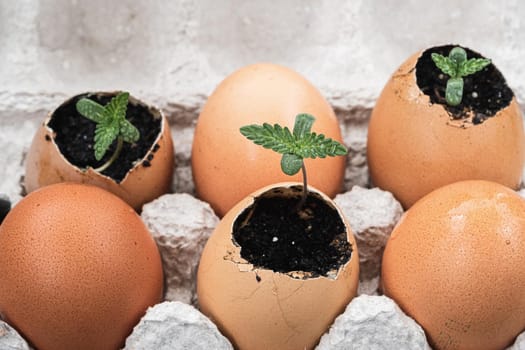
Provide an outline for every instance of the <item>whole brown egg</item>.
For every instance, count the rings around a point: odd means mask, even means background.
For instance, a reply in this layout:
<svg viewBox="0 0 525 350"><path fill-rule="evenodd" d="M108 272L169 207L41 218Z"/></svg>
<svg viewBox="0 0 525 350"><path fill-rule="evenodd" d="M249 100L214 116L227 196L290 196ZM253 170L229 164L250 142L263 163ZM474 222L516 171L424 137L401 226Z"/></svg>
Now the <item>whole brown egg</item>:
<svg viewBox="0 0 525 350"><path fill-rule="evenodd" d="M302 76L290 69L276 64L260 63L241 68L223 80L208 99L199 116L195 131L192 150L192 170L197 193L200 198L210 203L218 215L222 216L236 203L250 193L264 186L283 181L301 181L301 175L287 176L280 169L280 155L270 150L264 149L242 136L239 131L240 127L250 124L277 123L292 130L296 115L302 113L308 113L316 118L312 131L341 142L341 134L338 122L332 108L316 88ZM306 159L305 163L309 173L308 183L318 188L332 198L341 190L344 173L345 157L331 157L323 159Z"/></svg>
<svg viewBox="0 0 525 350"><path fill-rule="evenodd" d="M163 275L160 256L155 243L144 224L134 210L118 197L97 187L70 183L62 183L44 187L31 193L19 202L9 213L0 227L0 313L6 322L12 325L38 350L116 350L122 347L126 338L149 307L160 301L163 288Z"/></svg>
<svg viewBox="0 0 525 350"><path fill-rule="evenodd" d="M484 81L482 86L476 79L481 79L479 72L465 78L464 101L469 97L473 106L487 100L492 109L502 93L507 98L495 114L487 115L484 108L453 110L463 119L455 119L446 103L433 99L435 89L427 80L433 78L444 84L444 75L435 67L430 58L435 51L448 52L449 45L421 51L408 58L391 77L381 93L372 112L368 130L367 156L371 179L374 185L393 193L406 209L426 194L442 186L458 181L475 179L493 181L515 189L520 183L525 162L525 138L521 111L516 99L501 74L493 64L487 67L486 75L499 84ZM436 77L426 73L428 65L434 66L433 73ZM470 57L478 54L467 49Z"/></svg>
<svg viewBox="0 0 525 350"><path fill-rule="evenodd" d="M385 250L382 263L382 280L385 294L393 298L405 312L416 320L424 329L434 349L503 349L511 344L517 335L525 329L525 275L522 270L525 265L525 200L513 191L497 183L471 180L452 184L433 191L414 204L404 215L393 231Z"/></svg>

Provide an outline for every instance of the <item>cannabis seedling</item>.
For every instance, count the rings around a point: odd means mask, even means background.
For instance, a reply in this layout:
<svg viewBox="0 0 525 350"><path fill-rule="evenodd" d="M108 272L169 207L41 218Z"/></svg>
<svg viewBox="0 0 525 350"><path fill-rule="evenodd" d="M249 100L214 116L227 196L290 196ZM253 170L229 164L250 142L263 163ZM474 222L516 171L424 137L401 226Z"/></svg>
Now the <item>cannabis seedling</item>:
<svg viewBox="0 0 525 350"><path fill-rule="evenodd" d="M437 67L445 74L451 76L447 82L445 97L447 104L451 106L456 106L461 103L463 95L463 85L464 87L463 77L469 75L473 74L481 70L491 63L490 59L482 58L472 58L468 60L466 52L462 47L454 47L449 53L448 57L432 52L431 57Z"/></svg>
<svg viewBox="0 0 525 350"><path fill-rule="evenodd" d="M117 140L117 145L115 150L111 157L102 165L94 170L100 172L102 172L114 162L120 154L123 146L123 142L134 143L140 138L140 134L137 128L125 119L129 95L127 92L121 92L110 100L110 102L104 106L92 100L85 98L80 99L76 105L77 111L83 116L95 122L96 126L94 140L94 145L95 159L98 161L102 159L115 139Z"/></svg>
<svg viewBox="0 0 525 350"><path fill-rule="evenodd" d="M300 114L296 116L293 133L286 127L284 128L277 124L271 125L265 122L262 126L258 125L248 125L240 128L240 132L247 138L256 144L277 152L283 155L281 159L281 168L284 173L291 176L302 170L303 180L303 189L301 199L296 208L299 210L306 200L308 192L307 185L307 175L303 158L324 158L328 156L338 156L347 155L347 148L335 140L326 137L322 134L318 134L310 131L315 118L308 114Z"/></svg>

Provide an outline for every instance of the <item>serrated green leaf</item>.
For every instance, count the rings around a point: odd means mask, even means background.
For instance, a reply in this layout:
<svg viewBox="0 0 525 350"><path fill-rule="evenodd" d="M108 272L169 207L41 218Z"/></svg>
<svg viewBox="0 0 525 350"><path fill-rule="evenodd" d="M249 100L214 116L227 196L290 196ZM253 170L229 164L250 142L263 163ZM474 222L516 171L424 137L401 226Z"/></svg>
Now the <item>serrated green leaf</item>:
<svg viewBox="0 0 525 350"><path fill-rule="evenodd" d="M311 128L315 120L316 119L312 116L308 114L300 114L296 116L295 122L293 130L293 135L298 139L302 138L305 135L311 132Z"/></svg>
<svg viewBox="0 0 525 350"><path fill-rule="evenodd" d="M445 74L449 75L451 77L455 77L457 74L458 67L457 66L449 57L446 57L440 54L435 53L431 53L431 57L436 66Z"/></svg>
<svg viewBox="0 0 525 350"><path fill-rule="evenodd" d="M111 99L109 103L104 107L105 113L106 118L110 119L121 120L125 119L129 94L128 92L121 92Z"/></svg>
<svg viewBox="0 0 525 350"><path fill-rule="evenodd" d="M281 159L281 168L285 174L292 176L299 172L301 170L303 163L303 159L294 154L284 154Z"/></svg>
<svg viewBox="0 0 525 350"><path fill-rule="evenodd" d="M445 95L447 103L451 106L456 106L460 104L462 100L463 92L463 87L464 83L462 77L458 78L452 78L447 81L446 90Z"/></svg>
<svg viewBox="0 0 525 350"><path fill-rule="evenodd" d="M348 151L345 146L338 142L321 134L311 133L309 137L299 140L298 151L296 154L304 158L321 158L346 155Z"/></svg>
<svg viewBox="0 0 525 350"><path fill-rule="evenodd" d="M266 123L261 126L257 125L250 125L242 127L239 131L247 138L257 144L282 154L292 154L301 158L324 158L328 156L337 156L346 155L347 151L346 147L334 140L327 138L323 135L310 132L305 132L301 131L302 136L298 137L292 135L287 127L283 128L277 124L272 125Z"/></svg>
<svg viewBox="0 0 525 350"><path fill-rule="evenodd" d="M118 124L114 123L101 123L96 126L94 139L95 143L94 147L95 155L95 159L98 161L102 159L112 143L113 143L118 136L119 129Z"/></svg>
<svg viewBox="0 0 525 350"><path fill-rule="evenodd" d="M283 128L277 124L273 126L269 124L265 123L261 126L257 125L250 125L241 127L239 132L256 144L268 149L271 149L279 153L284 154L288 153L293 154L294 152L294 145L295 141L288 128Z"/></svg>
<svg viewBox="0 0 525 350"><path fill-rule="evenodd" d="M119 121L120 134L125 142L132 143L136 142L138 141L140 137L140 133L138 129L127 120L125 119Z"/></svg>
<svg viewBox="0 0 525 350"><path fill-rule="evenodd" d="M102 159L115 139L118 139L118 145L113 154L106 163L94 170L101 172L117 159L122 149L122 142L125 141L130 143L138 141L140 134L139 130L126 119L126 113L129 97L129 93L125 92L121 92L111 99L110 102L103 106L94 101L87 99L80 99L76 105L77 111L83 116L94 121L96 125L94 141L94 147L95 159L98 161Z"/></svg>
<svg viewBox="0 0 525 350"><path fill-rule="evenodd" d="M470 75L482 70L483 69L491 63L491 59L481 58L473 58L462 63L459 68L459 76L465 76Z"/></svg>
<svg viewBox="0 0 525 350"><path fill-rule="evenodd" d="M81 98L83 99L78 100L76 104L76 108L79 113L83 116L97 123L103 122L104 117L103 115L104 111L104 107L96 102L86 98Z"/></svg>

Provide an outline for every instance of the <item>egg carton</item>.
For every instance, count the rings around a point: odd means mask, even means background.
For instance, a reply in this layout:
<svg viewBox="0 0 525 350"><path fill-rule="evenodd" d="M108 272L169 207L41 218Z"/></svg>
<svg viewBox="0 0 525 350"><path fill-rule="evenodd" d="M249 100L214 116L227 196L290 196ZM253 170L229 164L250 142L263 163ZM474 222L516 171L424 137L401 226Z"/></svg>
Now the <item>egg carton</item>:
<svg viewBox="0 0 525 350"><path fill-rule="evenodd" d="M124 349L232 349L231 345L210 320L199 312L195 288L197 266L204 245L219 220L208 204L195 198L191 175L190 158L194 126L199 108L191 108L169 103L161 103L161 107L169 119L175 144L177 165L173 183L174 193L165 195L144 206L141 217L156 240L162 258L166 281L166 288L163 302L149 309L127 340ZM321 339L317 349L371 349L375 348L426 349L430 348L421 327L403 312L392 300L380 294L380 273L382 253L391 231L403 213L401 206L390 193L376 188L369 188L369 179L366 161L366 130L370 109L364 108L336 109L341 126L344 141L349 149L343 192L334 199L347 217L354 233L360 256L360 282L358 294ZM22 123L12 124L7 123L0 128L0 163L10 165L0 168L0 194L6 194L14 204L24 196L23 180L25 156L33 135L46 113L40 112ZM0 349L31 349L12 327L0 321ZM521 335L510 349L516 350L525 347L525 336Z"/></svg>

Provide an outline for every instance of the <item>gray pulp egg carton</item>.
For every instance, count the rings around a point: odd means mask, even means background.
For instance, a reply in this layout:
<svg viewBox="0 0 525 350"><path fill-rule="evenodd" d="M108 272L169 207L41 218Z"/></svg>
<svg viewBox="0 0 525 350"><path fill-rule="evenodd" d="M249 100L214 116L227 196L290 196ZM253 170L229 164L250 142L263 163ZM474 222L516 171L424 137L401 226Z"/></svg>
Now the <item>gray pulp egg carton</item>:
<svg viewBox="0 0 525 350"><path fill-rule="evenodd" d="M353 2L342 0L310 2L283 1L276 12L274 2L223 2L220 7L212 0L97 2L28 0L0 2L0 183L0 194L6 195L14 205L24 196L23 181L25 156L35 131L47 114L68 97L83 91L122 88L162 109L171 124L177 164L173 182L174 193L163 196L143 207L142 218L156 239L163 259L167 285L165 300L149 310L127 340L126 349L191 349L190 344L199 349L232 349L231 345L212 322L198 311L195 290L195 272L204 243L219 220L207 204L195 198L190 165L190 155L195 121L208 95L222 79L236 68L262 60L273 61L292 67L312 81L333 106L341 126L344 143L349 147L343 192L335 199L349 218L359 248L361 272L358 294L321 340L318 349L428 349L423 330L379 290L379 270L384 245L402 212L400 205L388 192L370 188L366 156L367 127L371 108L389 76L410 53L434 43L457 41L476 44L490 56L498 56L499 64L520 102L525 98L525 70L520 60L525 54L525 34L521 24L525 8L519 1L497 3L481 0L474 6L469 2L398 2L385 0ZM30 348L13 328L0 320L0 349L25 350ZM178 216L176 228L171 217L184 209L193 211L199 222L186 215ZM525 349L525 337L522 333L510 350ZM461 21L470 18L467 31Z"/></svg>
<svg viewBox="0 0 525 350"><path fill-rule="evenodd" d="M190 343L197 348L230 349L231 345L212 322L198 311L198 302L195 289L196 272L201 252L207 239L219 220L207 203L195 198L190 165L191 144L195 121L198 115L198 106L183 107L164 104L164 111L169 118L175 142L177 165L173 186L176 193L166 194L144 206L141 217L156 240L163 260L166 282L164 301L150 309L126 341L126 349L182 349ZM344 190L334 199L347 217L354 233L360 256L360 283L357 297L353 299L343 314L338 317L327 334L321 338L318 349L347 349L351 344L355 349L388 348L425 349L429 347L423 329L413 320L404 314L392 300L382 295L379 287L381 258L384 247L393 228L403 213L402 207L390 193L376 188L368 188L368 172L366 164L366 125L370 109L338 110L344 139L350 150L347 161ZM45 111L41 111L25 121L21 127L7 123L0 128L0 157L3 164L8 165L0 168L0 192L7 196L14 204L23 197L24 158L37 125L36 119L45 117ZM0 349L29 349L24 340L7 323L0 323ZM512 349L519 349L524 337L520 337ZM191 217L183 213L194 213Z"/></svg>
<svg viewBox="0 0 525 350"><path fill-rule="evenodd" d="M157 242L164 266L166 285L164 301L150 309L128 338L126 344L126 349L164 349L185 348L183 344L192 344L198 348L228 349L232 346L219 332L214 324L197 310L198 303L195 287L196 272L201 252L207 239L219 220L208 204L194 197L189 161L190 147L180 147L177 155L178 169L174 186L177 193L167 194L145 205L140 215ZM361 327L370 327L366 334L390 334L370 341L376 343L398 344L402 347L427 346L424 333L415 322L403 314L393 301L379 294L379 275L382 250L394 226L403 212L401 206L389 192L365 188L368 178L365 161L356 166L349 160L346 174L358 174L357 177L347 177L345 186L352 187L337 196L335 200L347 217L354 233L360 254L361 272L360 295L351 302L346 312L337 319L329 333L321 341L318 349L346 348L346 342L358 344L356 334L363 334ZM8 152L11 166L2 168L0 172L0 178L4 180L2 191L8 194L14 203L23 196L23 160L34 130L31 126L17 130L13 127L6 135L18 134L10 138L0 138L0 146ZM27 345L14 329L3 323L0 329L0 348L27 349ZM174 139L180 143L191 144L192 123L177 124L172 121ZM358 137L352 137L354 142L353 157L365 156L365 138L362 134L362 143L357 142ZM377 314L388 315L381 323L377 321ZM351 125L344 124L343 131L354 129ZM11 143L10 140L28 140L24 143ZM384 327L390 329L389 333L378 331ZM341 338L341 332L354 335ZM393 333L398 328L405 336ZM367 324L362 322L363 318L370 320ZM360 186L352 183L361 180ZM352 118L345 123L352 124Z"/></svg>
<svg viewBox="0 0 525 350"><path fill-rule="evenodd" d="M165 103L161 106L169 119L175 144L177 165L173 183L174 193L165 195L144 206L141 217L156 240L163 259L166 282L165 301L149 310L127 341L129 349L172 349L170 342L181 337L187 327L200 333L189 336L189 340L199 338L206 342L208 348L229 348L229 343L209 320L198 311L195 284L197 266L204 244L219 220L208 204L194 197L194 188L191 176L190 157L194 126L202 100L195 105L184 106ZM338 109L344 140L350 150L347 161L344 190L334 199L348 217L356 238L361 258L361 281L359 289L360 296L351 303L347 311L335 324L330 333L336 337L348 327L363 327L346 316L358 312L360 318L369 317L371 327L399 327L410 323L414 333L404 338L392 333L400 344L414 339L426 345L424 334L420 327L402 313L391 300L378 294L381 254L391 231L402 214L401 206L390 193L376 189L368 189L368 173L366 165L366 127L370 108L355 108L351 111ZM21 125L6 123L0 128L0 161L8 166L0 168L0 192L6 195L14 205L24 196L23 180L25 155L38 125L49 111L43 109L28 114ZM25 344L6 323L0 332L0 348L24 349ZM390 316L383 324L374 325L376 316L381 312L388 312ZM323 349L336 348L328 334L318 347ZM43 106L49 110L60 103L64 96L56 96ZM20 107L25 102L22 95L18 104L13 108L15 113L22 115ZM383 341L392 342L394 338L390 337ZM193 212L192 217L182 213ZM156 344L148 343L153 338ZM357 342L346 337L346 341Z"/></svg>

